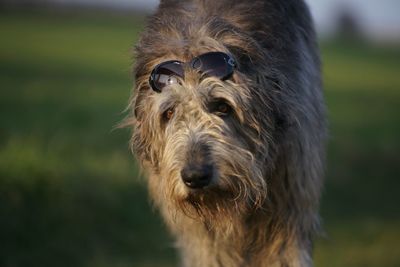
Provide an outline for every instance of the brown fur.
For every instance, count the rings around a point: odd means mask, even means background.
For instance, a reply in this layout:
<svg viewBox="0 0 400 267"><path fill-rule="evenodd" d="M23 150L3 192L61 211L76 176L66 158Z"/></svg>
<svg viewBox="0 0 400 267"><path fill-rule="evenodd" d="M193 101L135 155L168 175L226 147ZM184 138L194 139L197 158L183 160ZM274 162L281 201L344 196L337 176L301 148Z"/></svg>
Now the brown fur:
<svg viewBox="0 0 400 267"><path fill-rule="evenodd" d="M131 144L147 175L150 195L176 238L184 266L258 266L279 266L302 267L311 266L312 240L319 227L318 208L323 174L325 128L324 109L320 78L320 65L312 22L307 8L302 0L186 0L164 0L155 14L149 18L148 25L136 47L135 86L130 106L131 115L125 123L133 128ZM173 59L189 62L193 57L209 51L223 51L232 54L239 64L231 79L224 81L211 77L203 79L198 73L188 71L181 85L173 86L159 94L151 90L148 80L151 71L158 63ZM187 162L200 156L215 167L212 184L204 190L190 190L182 183L180 172ZM208 108L213 99L224 99L232 108L232 113L224 118L209 112ZM163 114L169 107L175 110L170 122L163 119Z"/></svg>

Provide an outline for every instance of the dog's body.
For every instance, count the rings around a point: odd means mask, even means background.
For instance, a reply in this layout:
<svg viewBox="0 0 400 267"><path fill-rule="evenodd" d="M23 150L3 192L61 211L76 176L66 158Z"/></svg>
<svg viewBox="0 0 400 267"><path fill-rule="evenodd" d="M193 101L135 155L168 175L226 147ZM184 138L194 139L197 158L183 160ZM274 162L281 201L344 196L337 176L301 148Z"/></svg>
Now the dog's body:
<svg viewBox="0 0 400 267"><path fill-rule="evenodd" d="M307 7L301 0L162 0L159 9L148 21L148 25L137 46L135 74L136 84L131 104L132 118L127 122L134 127L132 146L148 176L150 194L177 240L184 266L199 267L279 266L302 267L311 266L312 239L319 227L318 210L323 170L325 126L323 97L321 88L319 60L313 27ZM204 79L197 73L188 71L184 81L160 93L151 90L148 80L152 69L161 62L175 59L185 62L208 51L222 51L234 57L238 66L229 80L222 80L210 77ZM183 170L206 165L211 182L202 189L191 189L182 180ZM209 108L216 101L223 101L231 110L223 116Z"/></svg>

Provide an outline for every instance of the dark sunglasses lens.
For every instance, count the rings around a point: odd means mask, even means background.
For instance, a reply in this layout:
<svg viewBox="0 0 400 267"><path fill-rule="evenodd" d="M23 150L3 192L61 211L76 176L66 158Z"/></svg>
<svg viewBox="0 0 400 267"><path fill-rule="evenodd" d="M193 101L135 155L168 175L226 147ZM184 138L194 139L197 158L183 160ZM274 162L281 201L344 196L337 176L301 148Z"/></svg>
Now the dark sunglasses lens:
<svg viewBox="0 0 400 267"><path fill-rule="evenodd" d="M153 71L151 75L150 83L154 91L161 92L164 87L178 83L180 79L184 77L184 71L181 62L166 62L156 67Z"/></svg>
<svg viewBox="0 0 400 267"><path fill-rule="evenodd" d="M198 56L193 62L193 68L197 69L209 76L213 76L222 79L226 78L232 74L234 67L234 63L232 58L226 54L221 52L211 52Z"/></svg>

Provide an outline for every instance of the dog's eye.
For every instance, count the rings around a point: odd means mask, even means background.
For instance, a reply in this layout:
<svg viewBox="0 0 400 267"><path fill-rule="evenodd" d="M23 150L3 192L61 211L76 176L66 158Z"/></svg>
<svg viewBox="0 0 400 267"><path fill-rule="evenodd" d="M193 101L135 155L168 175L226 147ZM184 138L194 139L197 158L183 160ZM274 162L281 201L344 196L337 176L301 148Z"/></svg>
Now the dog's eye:
<svg viewBox="0 0 400 267"><path fill-rule="evenodd" d="M230 106L225 103L221 103L219 104L218 105L218 109L217 107L218 112L222 113L223 114L227 114L230 110Z"/></svg>
<svg viewBox="0 0 400 267"><path fill-rule="evenodd" d="M174 109L172 108L170 108L166 110L163 114L163 119L166 121L168 121L173 117L174 113Z"/></svg>
<svg viewBox="0 0 400 267"><path fill-rule="evenodd" d="M232 110L231 106L229 104L222 100L220 100L213 103L211 103L210 110L210 112L215 114L219 116L225 116L230 114Z"/></svg>

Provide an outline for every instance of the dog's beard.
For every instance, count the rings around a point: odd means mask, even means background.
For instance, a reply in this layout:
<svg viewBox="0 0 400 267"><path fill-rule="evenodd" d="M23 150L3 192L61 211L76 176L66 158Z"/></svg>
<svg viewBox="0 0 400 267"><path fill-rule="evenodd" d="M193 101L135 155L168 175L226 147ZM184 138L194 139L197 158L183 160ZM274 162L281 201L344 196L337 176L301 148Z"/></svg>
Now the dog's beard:
<svg viewBox="0 0 400 267"><path fill-rule="evenodd" d="M260 190L260 188L250 188L243 179L241 180L237 179L227 178L230 182L223 186L219 184L215 184L203 189L186 190L185 194L172 196L173 206L177 208L183 215L203 223L211 228L225 228L243 219L249 214L253 214L255 210L259 210L263 208L263 204L266 197L266 190ZM235 183L231 181L240 181Z"/></svg>
<svg viewBox="0 0 400 267"><path fill-rule="evenodd" d="M265 199L267 198L267 187L263 172L260 168L260 163L254 160L254 157L248 153L236 153L230 150L219 154L215 153L218 146L214 143L214 150L210 161L215 166L214 173L214 177L209 185L203 188L195 189L188 188L181 179L181 172L183 159L174 157L183 154L175 151L169 159L168 163L163 166L161 173L168 174L160 181L164 181L157 186L160 190L157 196L162 196L159 203L162 206L167 205L167 209L172 214L177 212L185 216L198 221L207 222L213 226L224 221L235 220L242 218L259 210L264 208Z"/></svg>
<svg viewBox="0 0 400 267"><path fill-rule="evenodd" d="M211 231L214 227L219 229L229 227L229 224L239 219L241 214L245 214L245 205L243 205L243 200L238 199L234 192L215 187L210 188L199 191L194 191L188 192L186 196L183 198L176 200L177 207L184 215L207 226Z"/></svg>
<svg viewBox="0 0 400 267"><path fill-rule="evenodd" d="M214 186L209 188L200 190L190 190L184 198L180 201L179 205L185 214L189 216L193 215L201 217L207 216L207 214L215 216L219 214L225 214L227 210L231 210L238 209L238 200L233 191L231 191Z"/></svg>

